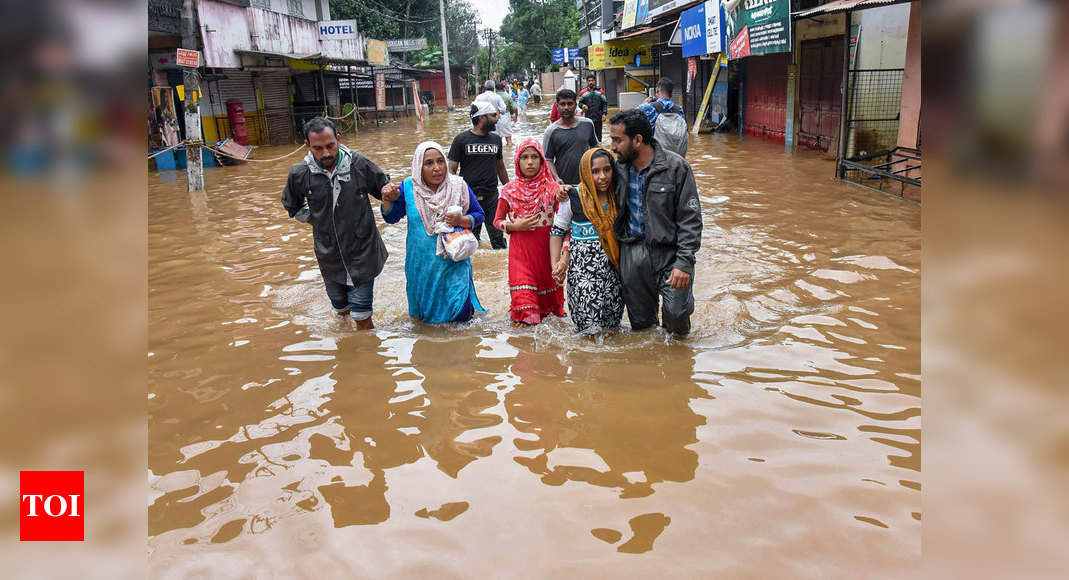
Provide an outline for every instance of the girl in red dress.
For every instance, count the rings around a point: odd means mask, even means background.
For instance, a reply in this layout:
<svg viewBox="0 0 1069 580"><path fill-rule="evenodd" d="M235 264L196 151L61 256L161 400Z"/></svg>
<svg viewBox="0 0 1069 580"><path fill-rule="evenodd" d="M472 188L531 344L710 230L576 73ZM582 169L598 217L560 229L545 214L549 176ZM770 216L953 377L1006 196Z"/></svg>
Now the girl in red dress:
<svg viewBox="0 0 1069 580"><path fill-rule="evenodd" d="M509 252L509 285L511 300L511 321L523 325L536 325L548 314L565 317L563 287L553 278L549 250L549 236L557 206L557 194L560 188L550 174L541 146L536 140L528 138L517 147L514 154L515 178L502 188L493 225L510 235Z"/></svg>

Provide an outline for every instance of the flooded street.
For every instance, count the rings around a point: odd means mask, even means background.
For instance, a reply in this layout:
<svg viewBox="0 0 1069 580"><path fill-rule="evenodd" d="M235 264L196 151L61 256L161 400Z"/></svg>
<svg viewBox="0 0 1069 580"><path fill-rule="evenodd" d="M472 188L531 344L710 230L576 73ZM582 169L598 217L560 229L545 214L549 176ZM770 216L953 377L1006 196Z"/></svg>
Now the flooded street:
<svg viewBox="0 0 1069 580"><path fill-rule="evenodd" d="M375 332L358 333L331 312L313 252L311 226L289 219L279 200L289 167L304 153L275 162L205 169L206 193L187 193L184 172L152 173L149 178L149 558L152 576L447 577L648 576L668 572L677 577L902 577L916 568L921 553L920 207L833 180L833 164L807 152L784 156L782 144L734 135L692 135L688 154L703 202L703 243L696 263L692 336L680 342L657 330L590 338L575 335L571 319L555 319L529 330L508 325L507 251L490 251L487 239L474 258L476 292L489 312L466 325L434 328L408 318L403 266L406 224L378 225L391 255L375 286ZM374 161L398 183L408 176L416 143L431 138L445 145L470 124L464 112L436 112L420 133L413 117L362 128L342 140ZM515 144L547 127L549 109L547 102L520 125ZM266 160L292 151L290 146L258 149L253 156Z"/></svg>

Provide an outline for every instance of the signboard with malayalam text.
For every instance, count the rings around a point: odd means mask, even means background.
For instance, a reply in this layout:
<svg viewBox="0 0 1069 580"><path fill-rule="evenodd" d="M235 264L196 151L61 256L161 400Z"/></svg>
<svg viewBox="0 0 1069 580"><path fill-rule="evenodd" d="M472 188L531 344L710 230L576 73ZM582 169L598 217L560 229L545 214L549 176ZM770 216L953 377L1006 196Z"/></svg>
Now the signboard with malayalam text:
<svg viewBox="0 0 1069 580"><path fill-rule="evenodd" d="M374 78L376 105L376 110L386 110L386 82L385 73L381 72L376 72Z"/></svg>
<svg viewBox="0 0 1069 580"><path fill-rule="evenodd" d="M575 62L580 55L580 49L577 47L564 47L560 48L551 49L552 62L556 64L561 64Z"/></svg>
<svg viewBox="0 0 1069 580"><path fill-rule="evenodd" d="M400 52L409 52L421 50L427 48L427 41L425 37L423 38L415 38L401 39L385 40L389 52L399 53Z"/></svg>
<svg viewBox="0 0 1069 580"><path fill-rule="evenodd" d="M742 0L733 11L725 11L724 20L727 38L729 42L728 52L731 60L743 57L791 51L790 0Z"/></svg>
<svg viewBox="0 0 1069 580"><path fill-rule="evenodd" d="M200 65L200 51L178 48L176 54L176 64L181 67L185 67L198 68Z"/></svg>
<svg viewBox="0 0 1069 580"><path fill-rule="evenodd" d="M330 21L321 21L317 23L317 27L319 35L319 40L336 40L355 39L357 36L357 25L356 20L332 20Z"/></svg>
<svg viewBox="0 0 1069 580"><path fill-rule="evenodd" d="M649 0L649 4L647 10L648 18L651 19L671 11L694 3L694 0Z"/></svg>

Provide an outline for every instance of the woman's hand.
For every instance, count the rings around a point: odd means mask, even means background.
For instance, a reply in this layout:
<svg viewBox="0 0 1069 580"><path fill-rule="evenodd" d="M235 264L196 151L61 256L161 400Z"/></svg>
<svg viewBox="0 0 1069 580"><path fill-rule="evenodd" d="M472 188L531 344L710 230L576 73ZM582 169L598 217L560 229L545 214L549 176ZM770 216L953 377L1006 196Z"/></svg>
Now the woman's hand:
<svg viewBox="0 0 1069 580"><path fill-rule="evenodd" d="M566 277L568 266L568 252L563 252L560 258L554 266L553 265L552 274L553 278L559 283L563 284Z"/></svg>
<svg viewBox="0 0 1069 580"><path fill-rule="evenodd" d="M452 227L472 228L471 219L466 216L458 214L445 214L444 220L446 224Z"/></svg>
<svg viewBox="0 0 1069 580"><path fill-rule="evenodd" d="M391 203L399 198L400 191L398 186L392 183L388 183L382 187L381 191L382 201L386 203Z"/></svg>
<svg viewBox="0 0 1069 580"><path fill-rule="evenodd" d="M567 274L569 259L569 255L568 251L564 251L557 262L554 266L552 272L553 277L560 283L563 284Z"/></svg>
<svg viewBox="0 0 1069 580"><path fill-rule="evenodd" d="M569 184L559 183L556 197L557 201L562 203L568 201L569 191L572 188Z"/></svg>
<svg viewBox="0 0 1069 580"><path fill-rule="evenodd" d="M535 230L537 226L538 216L533 214L531 215L525 216L514 221L509 225L509 231L531 231Z"/></svg>

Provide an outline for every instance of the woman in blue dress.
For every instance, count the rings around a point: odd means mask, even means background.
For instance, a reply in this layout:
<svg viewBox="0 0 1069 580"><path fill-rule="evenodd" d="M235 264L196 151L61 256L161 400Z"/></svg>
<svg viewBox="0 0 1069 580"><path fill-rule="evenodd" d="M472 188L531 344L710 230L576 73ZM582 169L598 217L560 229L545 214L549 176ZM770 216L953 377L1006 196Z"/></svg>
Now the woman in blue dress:
<svg viewBox="0 0 1069 580"><path fill-rule="evenodd" d="M441 224L472 229L484 221L484 213L475 196L462 177L449 173L445 149L437 142L427 141L417 147L412 164L412 176L403 181L396 199L383 198L382 215L387 223L397 223L403 218L408 217L405 268L409 315L425 323L463 322L471 319L475 312L485 312L478 299L473 282L473 270L470 257L456 263L447 255L439 233ZM462 214L446 214L449 206L461 206Z"/></svg>

